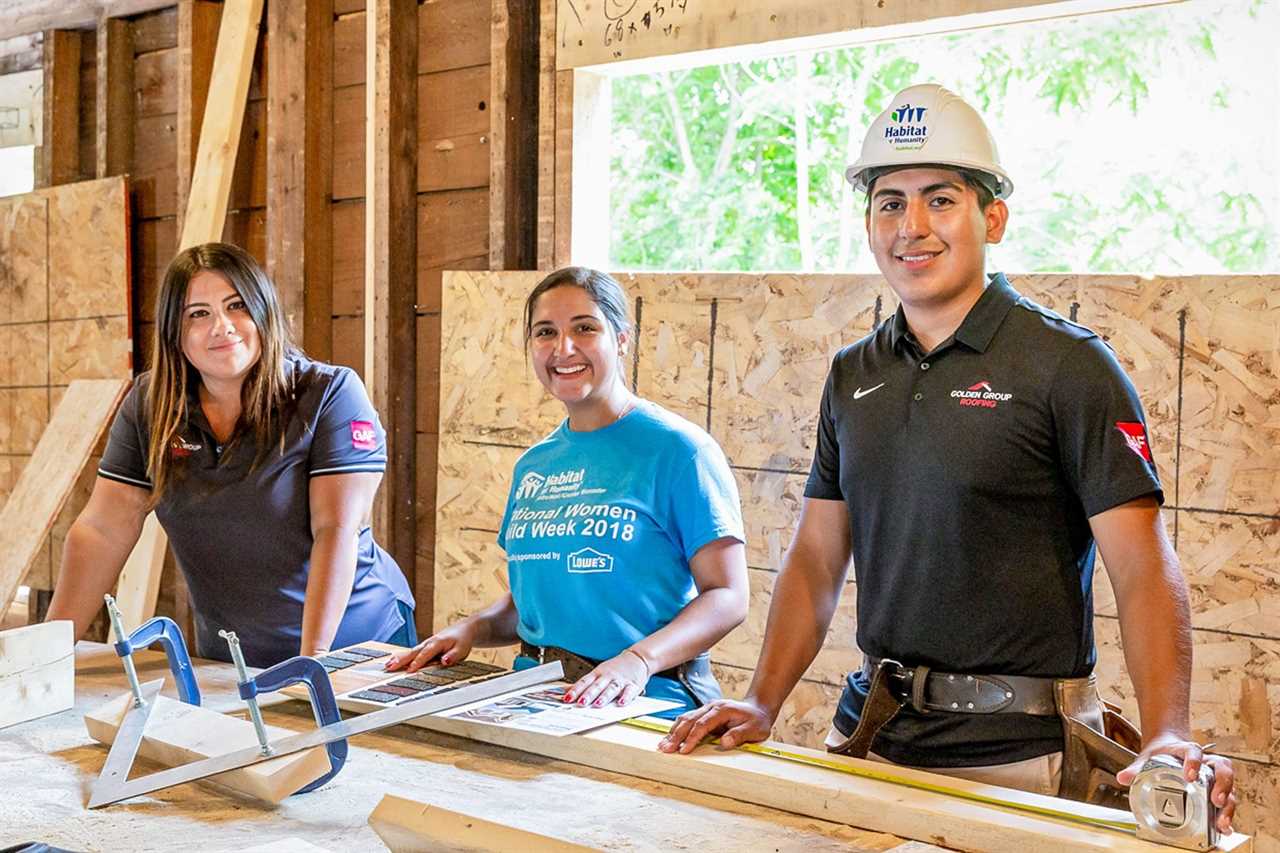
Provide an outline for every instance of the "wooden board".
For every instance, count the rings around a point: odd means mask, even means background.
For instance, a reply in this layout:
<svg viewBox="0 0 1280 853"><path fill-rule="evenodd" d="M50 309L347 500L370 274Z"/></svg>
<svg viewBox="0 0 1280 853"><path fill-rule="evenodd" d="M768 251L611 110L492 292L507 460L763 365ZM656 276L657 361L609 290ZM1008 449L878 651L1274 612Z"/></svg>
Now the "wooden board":
<svg viewBox="0 0 1280 853"><path fill-rule="evenodd" d="M1118 2L1047 2L1040 0L948 0L942 3L886 3L881 0L852 0L835 4L821 0L735 0L725 3L717 0L557 0L557 67L561 69L779 41L785 45L769 45L772 51L811 49L836 43L950 31L1079 14L1109 8L1130 8L1156 1ZM834 33L838 39L812 39L806 42L784 42L807 37L819 37Z"/></svg>
<svg viewBox="0 0 1280 853"><path fill-rule="evenodd" d="M70 621L61 620L0 631L0 729L23 722L70 709L74 704L75 671L73 626Z"/></svg>
<svg viewBox="0 0 1280 853"><path fill-rule="evenodd" d="M41 548L84 464L107 428L129 384L123 380L78 380L72 383L56 409L32 456L0 513L0 613L7 610L20 582Z"/></svg>
<svg viewBox="0 0 1280 853"><path fill-rule="evenodd" d="M174 767L258 744L253 724L200 706L192 706L160 695L149 719L137 754L165 767ZM330 770L329 758L323 748L318 747L209 777L206 781L221 785L271 803L277 803ZM84 719L89 735L102 744L110 745L132 701L132 694L127 693L87 714ZM293 734L288 730L267 726L268 738L276 739Z"/></svg>
<svg viewBox="0 0 1280 853"><path fill-rule="evenodd" d="M611 770L866 829L881 831L961 850L1019 853L1085 851L1156 851L1168 849L1113 830L1095 828L1057 818L997 808L957 797L738 750L721 752L707 745L688 757L657 752L659 734L619 724L575 736L558 737L435 716L412 720L412 725L602 769ZM892 775L916 783L1113 820L1126 819L1122 812L896 767ZM885 772L886 766L800 747L766 743L765 745L863 771ZM1224 849L1252 851L1252 839L1238 834L1222 844Z"/></svg>
<svg viewBox="0 0 1280 853"><path fill-rule="evenodd" d="M137 543L131 552L117 580L116 597L121 614L123 624L127 626L140 626L154 615L166 553L167 539L154 512L147 514Z"/></svg>
<svg viewBox="0 0 1280 853"><path fill-rule="evenodd" d="M369 824L393 853L427 853L431 851L467 851L516 850L532 853L572 853L598 849L569 842L393 794L386 794L369 817Z"/></svg>

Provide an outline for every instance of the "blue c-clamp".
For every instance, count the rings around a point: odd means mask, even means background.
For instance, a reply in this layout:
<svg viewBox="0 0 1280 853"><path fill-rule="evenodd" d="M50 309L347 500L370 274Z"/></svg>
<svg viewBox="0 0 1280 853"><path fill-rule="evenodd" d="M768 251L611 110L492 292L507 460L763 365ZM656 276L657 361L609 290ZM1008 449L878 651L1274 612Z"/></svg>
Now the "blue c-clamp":
<svg viewBox="0 0 1280 853"><path fill-rule="evenodd" d="M118 641L113 645L117 655L123 660L135 697L141 696L132 659L133 653L159 642L164 650L182 702L196 706L201 705L201 697L183 635L175 622L167 617L157 616L144 623L125 637L119 612L111 595L106 595L105 599L109 615Z"/></svg>

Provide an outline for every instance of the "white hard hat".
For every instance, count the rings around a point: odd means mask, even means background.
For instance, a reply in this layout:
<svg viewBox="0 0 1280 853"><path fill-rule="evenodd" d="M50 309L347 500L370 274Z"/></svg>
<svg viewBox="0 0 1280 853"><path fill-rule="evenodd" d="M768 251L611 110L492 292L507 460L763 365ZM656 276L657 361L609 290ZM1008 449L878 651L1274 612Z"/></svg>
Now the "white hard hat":
<svg viewBox="0 0 1280 853"><path fill-rule="evenodd" d="M996 198L1007 198L1013 191L1012 181L1000 165L995 142L978 112L956 94L937 84L909 86L894 97L889 107L876 118L865 136L859 160L846 169L845 176L855 189L865 192L876 176L886 169L930 165L958 167L976 172L989 180L988 184Z"/></svg>

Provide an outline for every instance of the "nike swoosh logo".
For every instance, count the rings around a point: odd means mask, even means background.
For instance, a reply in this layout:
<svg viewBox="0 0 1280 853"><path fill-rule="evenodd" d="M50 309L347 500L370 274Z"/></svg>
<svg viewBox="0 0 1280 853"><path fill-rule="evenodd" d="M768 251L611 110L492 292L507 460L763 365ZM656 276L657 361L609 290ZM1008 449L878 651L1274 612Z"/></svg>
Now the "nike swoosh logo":
<svg viewBox="0 0 1280 853"><path fill-rule="evenodd" d="M853 395L853 399L856 400L860 399L883 387L885 383L883 382L864 391L860 387L856 389Z"/></svg>

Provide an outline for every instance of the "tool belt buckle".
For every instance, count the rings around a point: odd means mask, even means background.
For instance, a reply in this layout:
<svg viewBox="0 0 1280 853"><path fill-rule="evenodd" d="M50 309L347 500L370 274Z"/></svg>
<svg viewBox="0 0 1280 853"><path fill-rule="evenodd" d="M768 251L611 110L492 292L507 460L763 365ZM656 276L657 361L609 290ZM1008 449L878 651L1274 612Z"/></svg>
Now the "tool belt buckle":
<svg viewBox="0 0 1280 853"><path fill-rule="evenodd" d="M545 664L546 651L546 647L540 645L536 648L538 648L538 661L539 665Z"/></svg>
<svg viewBox="0 0 1280 853"><path fill-rule="evenodd" d="M925 688L930 668L926 666L908 667L893 659L882 659L879 665L882 669L886 685L891 685L891 690L901 702L920 714L930 713L925 701Z"/></svg>

